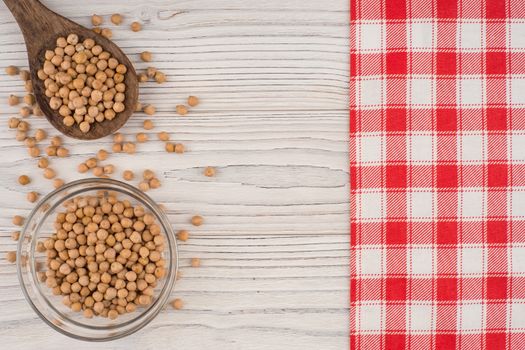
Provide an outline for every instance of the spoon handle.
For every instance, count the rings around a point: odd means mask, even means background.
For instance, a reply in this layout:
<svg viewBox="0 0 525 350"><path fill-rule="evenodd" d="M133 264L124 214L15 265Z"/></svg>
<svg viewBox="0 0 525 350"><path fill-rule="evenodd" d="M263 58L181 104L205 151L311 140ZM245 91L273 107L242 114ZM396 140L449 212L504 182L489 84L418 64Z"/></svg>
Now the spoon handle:
<svg viewBox="0 0 525 350"><path fill-rule="evenodd" d="M27 43L38 39L43 33L52 31L54 29L53 18L55 18L54 13L37 0L3 0L6 5L14 17L22 31Z"/></svg>

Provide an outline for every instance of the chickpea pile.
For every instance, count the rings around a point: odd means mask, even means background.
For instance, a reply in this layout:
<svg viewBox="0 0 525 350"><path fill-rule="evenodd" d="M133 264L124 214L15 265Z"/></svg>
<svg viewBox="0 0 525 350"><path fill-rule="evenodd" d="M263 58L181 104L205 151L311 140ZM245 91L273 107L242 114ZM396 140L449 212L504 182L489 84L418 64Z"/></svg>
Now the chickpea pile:
<svg viewBox="0 0 525 350"><path fill-rule="evenodd" d="M38 71L38 77L44 82L45 94L49 99L49 106L63 117L63 124L72 128L76 123L83 133L89 132L92 123L115 119L117 114L125 110L125 96L126 86L124 82L127 70L126 66L113 57L92 39L87 38L81 43L77 34L69 34L67 38L61 37L57 38L55 50L46 50L43 68Z"/></svg>
<svg viewBox="0 0 525 350"><path fill-rule="evenodd" d="M45 241L38 244L37 250L47 255L47 271L39 273L40 280L45 282L55 295L63 295L63 304L78 312L82 311L85 317L101 316L115 319L121 314L132 312L138 307L149 305L152 301L155 286L166 274L166 261L162 256L165 246L160 226L156 223L153 215L145 212L142 206L134 206L127 200L120 201L114 194L106 192L95 196L79 196L65 203L66 210L57 214L55 222L56 232Z"/></svg>

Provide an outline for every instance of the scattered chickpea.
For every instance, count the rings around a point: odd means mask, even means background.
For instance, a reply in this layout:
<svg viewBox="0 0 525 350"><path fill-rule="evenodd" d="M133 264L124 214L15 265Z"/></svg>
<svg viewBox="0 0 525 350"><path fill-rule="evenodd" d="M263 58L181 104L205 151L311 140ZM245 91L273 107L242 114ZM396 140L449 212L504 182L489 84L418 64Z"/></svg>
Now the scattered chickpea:
<svg viewBox="0 0 525 350"><path fill-rule="evenodd" d="M20 70L19 76L21 80L25 82L26 80L27 82L30 78L30 74L28 70Z"/></svg>
<svg viewBox="0 0 525 350"><path fill-rule="evenodd" d="M156 111L155 107L152 105L146 105L143 110L145 114L150 115L154 115Z"/></svg>
<svg viewBox="0 0 525 350"><path fill-rule="evenodd" d="M154 78L157 83L160 84L165 83L167 79L165 74L163 72L157 71L155 74Z"/></svg>
<svg viewBox="0 0 525 350"><path fill-rule="evenodd" d="M25 118L30 116L32 111L31 110L29 107L22 107L19 112L21 117Z"/></svg>
<svg viewBox="0 0 525 350"><path fill-rule="evenodd" d="M123 19L122 15L118 14L113 14L110 19L112 23L116 25L120 25L122 23Z"/></svg>
<svg viewBox="0 0 525 350"><path fill-rule="evenodd" d="M152 53L148 51L143 51L145 52L141 52L140 55L141 60L145 62L150 62L152 59Z"/></svg>
<svg viewBox="0 0 525 350"><path fill-rule="evenodd" d="M42 116L44 115L39 105L37 104L35 104L33 108L33 114L36 116Z"/></svg>
<svg viewBox="0 0 525 350"><path fill-rule="evenodd" d="M26 94L24 97L24 103L31 106L35 104L35 96L32 94Z"/></svg>
<svg viewBox="0 0 525 350"><path fill-rule="evenodd" d="M33 203L37 201L38 197L39 196L37 192L33 191L27 194L27 200L31 203Z"/></svg>
<svg viewBox="0 0 525 350"><path fill-rule="evenodd" d="M95 26L100 26L103 22L103 17L95 14L93 14L91 18L92 25Z"/></svg>
<svg viewBox="0 0 525 350"><path fill-rule="evenodd" d="M132 154L134 154L136 150L136 148L135 144L130 142L127 142L123 144L122 149L125 153Z"/></svg>
<svg viewBox="0 0 525 350"><path fill-rule="evenodd" d="M149 78L148 78L147 74L143 73L139 73L137 78L140 83L142 83L147 82Z"/></svg>
<svg viewBox="0 0 525 350"><path fill-rule="evenodd" d="M20 176L19 176L18 180L19 184L23 185L24 186L30 183L30 178L26 175L22 175Z"/></svg>
<svg viewBox="0 0 525 350"><path fill-rule="evenodd" d="M99 27L96 27L92 28L92 31L97 34L101 34L101 30L103 30Z"/></svg>
<svg viewBox="0 0 525 350"><path fill-rule="evenodd" d="M8 98L8 102L9 106L14 106L19 104L20 102L19 97L11 94Z"/></svg>
<svg viewBox="0 0 525 350"><path fill-rule="evenodd" d="M215 169L212 167L209 166L204 169L204 175L208 177L212 177L215 176Z"/></svg>
<svg viewBox="0 0 525 350"><path fill-rule="evenodd" d="M37 129L35 132L35 140L38 142L42 141L47 137L47 133L42 129Z"/></svg>
<svg viewBox="0 0 525 350"><path fill-rule="evenodd" d="M192 258L191 261L191 266L194 267L200 267L200 259L198 258Z"/></svg>
<svg viewBox="0 0 525 350"><path fill-rule="evenodd" d="M130 27L133 32L137 32L141 30L142 28L141 24L140 23L135 21L131 23Z"/></svg>
<svg viewBox="0 0 525 350"><path fill-rule="evenodd" d="M143 179L146 180L150 180L154 178L155 177L155 173L151 170L149 169L145 169L143 173Z"/></svg>
<svg viewBox="0 0 525 350"><path fill-rule="evenodd" d="M152 189L156 189L160 187L161 185L160 180L158 178L154 178L149 181L149 187Z"/></svg>
<svg viewBox="0 0 525 350"><path fill-rule="evenodd" d="M153 67L148 67L146 70L146 74L148 78L154 78L155 75L157 71L157 68Z"/></svg>
<svg viewBox="0 0 525 350"><path fill-rule="evenodd" d="M44 177L47 179L53 179L56 175L56 174L54 170L50 168L46 168L44 171Z"/></svg>
<svg viewBox="0 0 525 350"><path fill-rule="evenodd" d="M45 151L48 156L56 156L57 147L55 146L49 146L47 147L46 147Z"/></svg>
<svg viewBox="0 0 525 350"><path fill-rule="evenodd" d="M198 105L199 104L199 100L198 97L194 96L189 96L187 102L189 106L194 107Z"/></svg>
<svg viewBox="0 0 525 350"><path fill-rule="evenodd" d="M104 174L113 174L114 172L114 165L110 164L105 166L104 165L103 170Z"/></svg>
<svg viewBox="0 0 525 350"><path fill-rule="evenodd" d="M39 159L37 164L39 168L47 168L49 165L49 160L46 158L44 157Z"/></svg>
<svg viewBox="0 0 525 350"><path fill-rule="evenodd" d="M176 108L177 115L178 114L182 116L186 115L188 112L188 110L186 106L184 105L177 105Z"/></svg>
<svg viewBox="0 0 525 350"><path fill-rule="evenodd" d="M102 28L101 31L101 35L107 38L107 39L111 39L113 34L111 29L109 28Z"/></svg>
<svg viewBox="0 0 525 350"><path fill-rule="evenodd" d="M143 124L143 128L146 130L150 130L154 128L153 122L151 120L147 119L148 120L144 120Z"/></svg>
<svg viewBox="0 0 525 350"><path fill-rule="evenodd" d="M21 232L19 231L13 231L11 235L11 239L14 241L18 241L20 237Z"/></svg>
<svg viewBox="0 0 525 350"><path fill-rule="evenodd" d="M8 121L8 125L10 129L14 129L17 128L19 123L20 123L20 119L19 119L15 117L10 117Z"/></svg>
<svg viewBox="0 0 525 350"><path fill-rule="evenodd" d="M92 169L93 173L93 175L99 177L105 174L104 173L103 167L97 166L99 167L96 167Z"/></svg>
<svg viewBox="0 0 525 350"><path fill-rule="evenodd" d="M202 216L196 215L192 217L191 220L192 225L197 226L201 226L203 224L204 218L203 220Z"/></svg>
<svg viewBox="0 0 525 350"><path fill-rule="evenodd" d="M124 180L129 181L133 180L134 176L134 173L130 170L126 170L123 172L123 176Z"/></svg>
<svg viewBox="0 0 525 350"><path fill-rule="evenodd" d="M62 138L61 140L60 136L53 136L50 141L51 145L52 146L57 147L62 146Z"/></svg>
<svg viewBox="0 0 525 350"><path fill-rule="evenodd" d="M25 219L21 216L19 215L15 215L12 220L12 223L17 226L22 226L24 222Z"/></svg>
<svg viewBox="0 0 525 350"><path fill-rule="evenodd" d="M78 165L77 170L80 173L86 173L89 169L87 165L85 164L87 163L82 163Z"/></svg>
<svg viewBox="0 0 525 350"><path fill-rule="evenodd" d="M182 241L187 241L189 237L189 235L188 231L184 230L179 230L177 234L177 239L181 240Z"/></svg>
<svg viewBox="0 0 525 350"><path fill-rule="evenodd" d="M15 263L16 261L16 252L14 251L8 251L6 254L6 260L10 263Z"/></svg>
<svg viewBox="0 0 525 350"><path fill-rule="evenodd" d="M100 161L105 161L108 157L109 155L107 151L103 149L100 149L97 153L97 159Z"/></svg>
<svg viewBox="0 0 525 350"><path fill-rule="evenodd" d="M136 137L136 141L140 143L143 143L147 141L148 139L148 138L147 134L143 133L137 133Z"/></svg>
<svg viewBox="0 0 525 350"><path fill-rule="evenodd" d="M141 103L137 101L135 108L135 112L141 112L143 108L142 104Z"/></svg>
<svg viewBox="0 0 525 350"><path fill-rule="evenodd" d="M118 153L122 152L122 144L118 143L115 143L114 145L113 143L112 150L114 153Z"/></svg>
<svg viewBox="0 0 525 350"><path fill-rule="evenodd" d="M33 89L32 82L31 80L27 80L24 84L24 88L26 92L31 93L33 93Z"/></svg>
<svg viewBox="0 0 525 350"><path fill-rule="evenodd" d="M5 69L6 74L13 76L19 74L19 68L15 66L11 65L9 67L8 65Z"/></svg>
<svg viewBox="0 0 525 350"><path fill-rule="evenodd" d="M184 153L185 149L184 145L179 143L178 143L174 145L176 146L175 147L174 149L175 153L181 154Z"/></svg>
<svg viewBox="0 0 525 350"><path fill-rule="evenodd" d="M39 157L41 152L39 148L36 146L32 147L29 147L28 150L29 155L33 158L35 158Z"/></svg>
<svg viewBox="0 0 525 350"><path fill-rule="evenodd" d="M90 169L94 169L92 168L96 167L97 163L97 159L95 158L90 158L85 162L86 166Z"/></svg>
<svg viewBox="0 0 525 350"><path fill-rule="evenodd" d="M58 147L56 153L58 157L67 157L69 155L69 151L66 148L62 147Z"/></svg>
<svg viewBox="0 0 525 350"><path fill-rule="evenodd" d="M171 302L171 305L174 309L178 310L182 309L183 305L183 303L181 299L176 299Z"/></svg>
<svg viewBox="0 0 525 350"><path fill-rule="evenodd" d="M141 182L140 182L138 186L141 191L145 192L149 190L150 189L149 184L147 181L143 181Z"/></svg>
<svg viewBox="0 0 525 350"><path fill-rule="evenodd" d="M63 186L65 182L64 181L64 180L57 178L56 177L53 181L53 186L56 190L57 189Z"/></svg>
<svg viewBox="0 0 525 350"><path fill-rule="evenodd" d="M163 131L164 132L160 132L156 135L158 135L158 139L162 141L169 141L170 137L168 133Z"/></svg>

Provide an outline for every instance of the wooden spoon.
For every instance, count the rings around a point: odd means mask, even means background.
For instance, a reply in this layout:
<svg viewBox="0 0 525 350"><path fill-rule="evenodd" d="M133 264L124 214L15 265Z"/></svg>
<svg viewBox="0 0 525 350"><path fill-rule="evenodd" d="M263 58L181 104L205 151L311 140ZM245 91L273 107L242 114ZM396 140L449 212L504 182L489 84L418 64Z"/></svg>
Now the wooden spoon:
<svg viewBox="0 0 525 350"><path fill-rule="evenodd" d="M38 104L48 120L54 127L67 136L79 139L97 139L111 134L123 126L135 110L138 97L138 83L136 74L132 64L118 46L106 38L48 9L37 0L3 0L15 18L23 34L27 48L30 71L35 96ZM127 67L124 83L126 84L125 99L125 110L117 115L113 120L92 123L89 132L83 133L77 125L70 127L65 126L62 121L63 117L49 107L48 100L44 93L45 89L43 81L38 78L37 71L43 67L44 54L47 49L53 50L56 46L56 39L61 36L65 37L72 33L77 34L80 42L89 37L100 45L121 63Z"/></svg>

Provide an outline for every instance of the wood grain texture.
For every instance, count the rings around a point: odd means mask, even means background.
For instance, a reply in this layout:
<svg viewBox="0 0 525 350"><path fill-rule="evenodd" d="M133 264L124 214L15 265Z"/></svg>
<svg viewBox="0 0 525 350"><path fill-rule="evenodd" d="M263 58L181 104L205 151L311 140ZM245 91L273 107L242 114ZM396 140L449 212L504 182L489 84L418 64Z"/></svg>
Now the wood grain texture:
<svg viewBox="0 0 525 350"><path fill-rule="evenodd" d="M52 189L50 181L45 180L24 147L14 139L14 132L0 127L0 341L5 349L53 349L74 348L129 349L274 349L340 349L348 347L348 254L348 98L348 2L340 0L218 0L154 1L122 0L111 2L101 0L73 1L45 0L45 6L86 26L92 13L104 15L118 45L129 55L139 71L149 65L138 61L138 53L146 49L154 53L153 64L167 74L168 82L162 85L148 83L140 87L140 101L156 105L155 129L146 132L152 141L138 145L135 157L119 154L109 159L117 168L117 179L125 168L140 171L146 168L156 169L164 187L150 193L155 200L165 204L174 228L191 230L191 240L179 245L183 278L178 281L172 294L185 300L185 309L176 312L169 307L149 325L135 335L109 343L92 345L62 336L40 321L23 298L13 266L5 260L5 252L16 248L9 237L12 230L11 217L15 214L28 214L32 206L25 199L25 193L34 189L44 194ZM28 67L22 36L6 7L0 3L0 101L6 101L9 94L23 95L23 85L19 79L5 75L2 68L10 64ZM110 149L111 139L105 138L93 142L64 139L72 157L50 161L60 177L68 181L84 177L74 171L76 166L100 148ZM169 131L173 139L185 144L188 152L183 155L166 154L155 133L162 130ZM201 104L184 117L175 116L174 108L190 94L200 96ZM129 139L140 131L145 115L132 116L122 131ZM0 123L4 124L18 109L3 103L0 108ZM44 118L31 117L32 129L42 128L56 134ZM125 24L117 27L109 23L109 15L115 12L125 15ZM189 218L196 213L205 217L205 224L198 228L189 227ZM17 176L23 173L31 174L34 181L23 189L17 183ZM203 168L209 165L217 167L217 177L209 178L202 176ZM133 20L143 21L143 31L134 34L128 28ZM189 257L202 258L202 268L189 268Z"/></svg>

